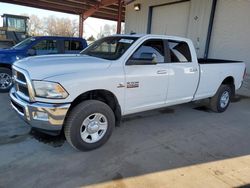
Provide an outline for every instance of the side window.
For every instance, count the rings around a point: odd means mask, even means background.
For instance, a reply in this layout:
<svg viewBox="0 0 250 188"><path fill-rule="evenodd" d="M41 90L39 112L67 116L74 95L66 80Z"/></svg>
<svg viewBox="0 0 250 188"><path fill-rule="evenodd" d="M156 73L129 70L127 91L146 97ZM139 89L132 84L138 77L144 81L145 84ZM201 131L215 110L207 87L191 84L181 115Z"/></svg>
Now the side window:
<svg viewBox="0 0 250 188"><path fill-rule="evenodd" d="M64 51L70 51L70 41L69 40L65 40L64 43Z"/></svg>
<svg viewBox="0 0 250 188"><path fill-rule="evenodd" d="M43 40L37 43L37 44L33 46L33 49L37 50L35 51L42 50L47 50L46 41L47 40Z"/></svg>
<svg viewBox="0 0 250 188"><path fill-rule="evenodd" d="M83 50L83 47L81 42L72 40L71 41L69 40L65 40L64 43L64 48L66 53L72 51L79 51Z"/></svg>
<svg viewBox="0 0 250 188"><path fill-rule="evenodd" d="M83 44L78 41L71 41L71 50L76 51L81 51L83 49L82 45Z"/></svg>
<svg viewBox="0 0 250 188"><path fill-rule="evenodd" d="M170 52L170 56L171 62L177 63L190 62L192 61L191 55L189 47L187 43L182 41L175 41L169 40L168 43Z"/></svg>
<svg viewBox="0 0 250 188"><path fill-rule="evenodd" d="M42 40L40 41L35 45L32 47L35 51L36 50L37 55L53 54L54 54L58 53L58 49L57 47L56 40Z"/></svg>
<svg viewBox="0 0 250 188"><path fill-rule="evenodd" d="M164 45L162 40L149 40L145 42L136 50L136 52L132 55L132 59L145 59L145 57L149 57L149 56L153 58L152 64L153 63L163 63L165 62L164 51Z"/></svg>

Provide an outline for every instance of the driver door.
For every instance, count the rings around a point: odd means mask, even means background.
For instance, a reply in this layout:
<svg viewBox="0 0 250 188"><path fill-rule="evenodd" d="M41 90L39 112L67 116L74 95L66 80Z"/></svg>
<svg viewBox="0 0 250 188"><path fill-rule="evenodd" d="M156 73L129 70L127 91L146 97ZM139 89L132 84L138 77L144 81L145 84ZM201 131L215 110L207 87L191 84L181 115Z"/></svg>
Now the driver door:
<svg viewBox="0 0 250 188"><path fill-rule="evenodd" d="M125 70L126 88L125 93L125 114L128 114L143 111L149 109L156 108L164 105L166 100L168 84L168 65L166 55L166 43L161 39L151 39L146 41L139 47L125 64Z"/></svg>

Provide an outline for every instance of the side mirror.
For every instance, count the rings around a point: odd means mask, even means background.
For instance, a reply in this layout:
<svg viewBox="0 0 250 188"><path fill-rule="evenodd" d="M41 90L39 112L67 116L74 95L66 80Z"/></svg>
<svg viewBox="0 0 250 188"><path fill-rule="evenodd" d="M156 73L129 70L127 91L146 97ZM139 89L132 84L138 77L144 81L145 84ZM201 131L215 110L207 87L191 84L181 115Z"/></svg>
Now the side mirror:
<svg viewBox="0 0 250 188"><path fill-rule="evenodd" d="M149 61L153 61L155 57L155 54L151 53L141 53L139 59Z"/></svg>
<svg viewBox="0 0 250 188"><path fill-rule="evenodd" d="M140 58L131 58L127 61L126 65L156 65L157 63L158 62L154 61L155 57L155 54L153 53L141 53L139 57Z"/></svg>
<svg viewBox="0 0 250 188"><path fill-rule="evenodd" d="M36 55L36 50L34 49L28 49L27 54L27 55L32 56Z"/></svg>

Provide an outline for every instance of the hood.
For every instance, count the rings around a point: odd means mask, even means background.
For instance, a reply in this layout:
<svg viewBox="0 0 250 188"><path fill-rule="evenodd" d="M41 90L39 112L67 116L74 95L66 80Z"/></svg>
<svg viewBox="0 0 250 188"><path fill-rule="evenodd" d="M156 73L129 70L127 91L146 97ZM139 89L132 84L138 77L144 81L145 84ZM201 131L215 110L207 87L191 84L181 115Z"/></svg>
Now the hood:
<svg viewBox="0 0 250 188"><path fill-rule="evenodd" d="M110 61L98 58L85 55L73 54L71 55L52 55L38 56L26 58L15 62L14 65L22 69L24 69L28 71L31 78L33 79L42 80L51 77L67 74L71 74L89 70L94 69L106 69L110 65Z"/></svg>
<svg viewBox="0 0 250 188"><path fill-rule="evenodd" d="M4 53L15 53L19 51L20 50L17 50L13 48L0 48L0 52L1 54Z"/></svg>

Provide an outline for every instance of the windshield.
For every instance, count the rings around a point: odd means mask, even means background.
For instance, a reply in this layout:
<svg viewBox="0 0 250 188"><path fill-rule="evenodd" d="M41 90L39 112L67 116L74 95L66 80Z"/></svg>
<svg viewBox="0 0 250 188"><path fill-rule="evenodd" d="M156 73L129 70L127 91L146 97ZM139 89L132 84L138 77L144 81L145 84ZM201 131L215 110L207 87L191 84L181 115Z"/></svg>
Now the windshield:
<svg viewBox="0 0 250 188"><path fill-rule="evenodd" d="M96 57L111 60L115 60L121 57L127 50L138 38L136 37L129 37L117 36L113 36L111 37L106 37L99 40L98 40L91 45L83 51L80 53L82 54Z"/></svg>
<svg viewBox="0 0 250 188"><path fill-rule="evenodd" d="M34 38L30 38L26 39L23 41L19 43L14 46L13 45L13 49L22 49L30 45L30 44L37 39Z"/></svg>

